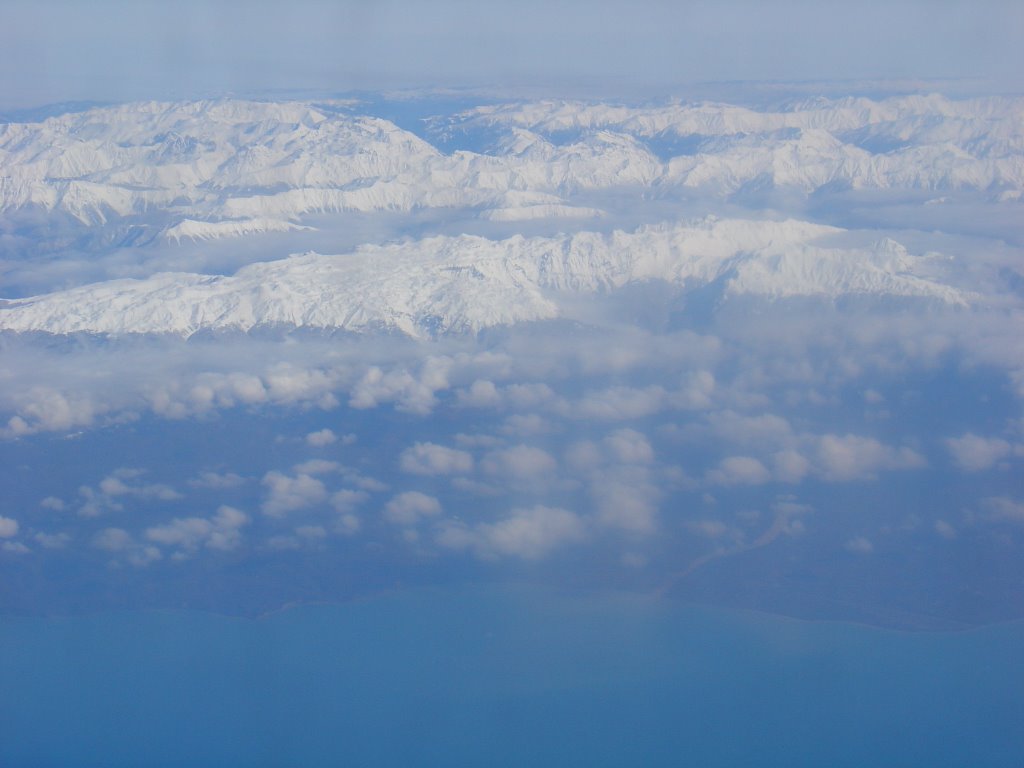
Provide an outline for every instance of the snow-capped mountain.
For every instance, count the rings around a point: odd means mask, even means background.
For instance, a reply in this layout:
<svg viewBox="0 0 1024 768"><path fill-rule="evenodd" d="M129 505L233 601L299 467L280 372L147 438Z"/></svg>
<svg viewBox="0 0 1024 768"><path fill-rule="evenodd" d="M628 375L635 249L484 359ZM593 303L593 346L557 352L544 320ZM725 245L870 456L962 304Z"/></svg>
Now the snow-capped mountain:
<svg viewBox="0 0 1024 768"><path fill-rule="evenodd" d="M976 304L978 297L952 278L948 261L911 253L888 235L844 237L841 228L803 220L804 210L736 217L733 193L751 187L784 189L801 200L823 190L984 190L992 207L1015 210L1024 188L1024 99L994 97L960 102L936 95L882 99L809 100L771 111L721 104L668 103L645 107L550 101L489 106L424 121L421 137L350 102L219 101L127 104L0 127L0 224L9 235L2 246L25 263L38 251L56 254L77 236L66 232L108 233L98 254L120 264L120 243L131 243L133 267L60 279L0 305L0 329L15 331L192 334L201 329L247 329L271 325L355 330L394 329L416 336L558 317L568 295L602 293L645 281L663 281L683 292L714 283L721 295L768 297L871 295L927 298L948 305ZM402 214L437 208L456 209L490 236L460 235L458 230L391 231L332 250L330 238L294 245L276 240L275 251L217 261L165 261L176 245L264 234L305 238L338 211ZM486 150L451 149L452 137L487 132ZM691 222L719 203L733 213ZM638 216L652 202L663 216Z"/></svg>
<svg viewBox="0 0 1024 768"><path fill-rule="evenodd" d="M142 280L117 280L0 304L0 328L15 331L41 331L56 334L83 332L111 334L142 333L192 334L202 329L249 329L270 325L355 330L394 329L416 337L438 332L475 331L491 326L559 317L559 299L570 294L605 292L644 281L661 280L685 290L722 280L726 295L838 297L849 293L928 298L951 304L967 304L966 294L927 275L930 256L912 256L899 244L887 239L869 248L831 247L821 241L838 229L799 221L708 220L692 224L603 234L585 232L552 238L517 236L499 241L475 236L437 237L383 246L365 246L351 253L332 256L310 253L246 266L230 277L164 272Z"/></svg>
<svg viewBox="0 0 1024 768"><path fill-rule="evenodd" d="M477 208L486 219L512 220L596 215L594 207L571 204L572 195L589 191L644 188L652 195L671 195L676 188L696 188L713 195L729 194L753 182L810 193L832 184L871 189L981 189L1019 195L1024 186L1024 99L995 98L955 101L938 95L874 100L863 98L803 101L784 110L760 111L731 105L670 103L650 108L554 101L477 108L451 118L435 118L424 135L446 137L483 128L500 132L487 152L442 152L427 140L381 118L358 114L350 103L223 101L131 104L0 126L0 215L35 210L64 212L88 227L125 220L158 226L169 238L222 236L284 229L309 213L340 211L408 211L419 208Z"/></svg>

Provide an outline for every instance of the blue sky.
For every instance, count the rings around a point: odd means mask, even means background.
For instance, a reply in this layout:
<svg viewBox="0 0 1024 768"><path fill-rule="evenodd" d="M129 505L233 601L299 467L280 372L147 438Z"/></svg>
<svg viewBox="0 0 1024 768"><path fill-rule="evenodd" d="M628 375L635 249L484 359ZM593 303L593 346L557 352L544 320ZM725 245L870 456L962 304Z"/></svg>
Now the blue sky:
<svg viewBox="0 0 1024 768"><path fill-rule="evenodd" d="M981 77L1015 89L1024 70L1024 54L1019 43L1024 26L1024 6L1015 2L822 2L637 2L601 1L521 2L316 2L176 2L101 0L89 2L7 0L0 37L0 107L27 107L60 100L185 97L281 88L342 90L433 85L587 87L629 92L697 81Z"/></svg>

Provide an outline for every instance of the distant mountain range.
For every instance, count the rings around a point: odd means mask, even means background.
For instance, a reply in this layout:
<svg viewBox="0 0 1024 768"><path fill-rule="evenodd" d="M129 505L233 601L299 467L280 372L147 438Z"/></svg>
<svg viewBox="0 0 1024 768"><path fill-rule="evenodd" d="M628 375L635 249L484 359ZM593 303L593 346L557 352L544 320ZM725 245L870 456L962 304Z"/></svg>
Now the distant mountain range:
<svg viewBox="0 0 1024 768"><path fill-rule="evenodd" d="M666 199L689 193L720 200L747 188L782 189L806 196L823 189L975 190L997 205L1018 205L1024 186L1024 99L991 97L960 102L936 95L873 99L810 100L767 112L713 102L642 107L553 101L488 106L425 121L420 136L345 102L320 103L233 101L128 104L0 126L0 224L45 239L56 215L85 230L132 226L147 233L148 242L175 243L309 229L309 214L457 209L493 222L600 219L607 211L576 199L581 193L635 191L643 198ZM201 329L241 329L270 325L358 330L393 329L417 336L557 317L561 295L606 291L648 280L664 280L682 291L717 283L724 295L831 297L853 294L922 297L960 306L976 299L952 281L941 260L882 237L869 246L842 244L840 229L770 214L756 218L697 218L621 231L494 239L466 235L422 238L330 256L313 253L247 265L231 276L162 272L140 279L109 281L0 304L0 329L15 331L191 334ZM439 149L471 135L491 137L480 151Z"/></svg>

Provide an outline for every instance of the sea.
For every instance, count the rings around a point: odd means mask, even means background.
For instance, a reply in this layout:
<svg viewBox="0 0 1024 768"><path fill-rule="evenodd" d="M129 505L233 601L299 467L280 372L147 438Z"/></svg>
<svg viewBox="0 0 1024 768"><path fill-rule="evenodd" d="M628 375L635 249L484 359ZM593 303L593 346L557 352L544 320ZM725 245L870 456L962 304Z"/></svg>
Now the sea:
<svg viewBox="0 0 1024 768"><path fill-rule="evenodd" d="M159 766L675 766L918 766L926 768L1024 767L1024 622L953 632L907 632L842 622L798 620L774 615L714 608L626 593L574 593L531 584L402 589L347 603L291 606L254 619L190 611L131 611L55 617L0 617L0 765L4 768Z"/></svg>

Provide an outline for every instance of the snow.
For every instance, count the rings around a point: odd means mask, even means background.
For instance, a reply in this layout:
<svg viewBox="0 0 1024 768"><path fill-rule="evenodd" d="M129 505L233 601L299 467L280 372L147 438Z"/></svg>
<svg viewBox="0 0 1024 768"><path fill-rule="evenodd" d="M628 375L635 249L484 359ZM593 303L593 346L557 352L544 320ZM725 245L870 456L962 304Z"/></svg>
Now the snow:
<svg viewBox="0 0 1024 768"><path fill-rule="evenodd" d="M439 135L491 125L506 131L492 153L442 153L427 141L383 119L296 102L220 101L130 104L53 117L42 122L0 125L0 213L30 206L66 212L88 226L161 210L175 223L264 217L290 221L309 213L337 211L407 211L422 207L495 209L494 218L509 218L502 195L514 190L553 196L552 206L572 205L566 198L579 192L642 187L665 191L676 187L699 188L712 194L727 194L757 179L809 193L838 180L856 188L990 189L1024 190L1024 99L1003 97L957 101L938 96L909 96L875 101L864 98L814 100L770 112L716 103L686 104L672 102L650 107L551 101L483 107L433 125ZM668 135L705 138L697 154L658 160L649 142ZM868 151L873 140L899 147L887 152ZM571 141L554 141L557 135L572 135ZM553 207L554 216L569 213Z"/></svg>
<svg viewBox="0 0 1024 768"><path fill-rule="evenodd" d="M914 272L927 256L915 257L899 244L887 239L868 249L830 247L820 242L841 230L801 221L764 221L708 218L697 222L605 234L586 232L555 237L522 237L494 240L476 236L434 237L382 246L366 246L342 255L304 254L248 265L229 277L164 272L142 280L114 280L32 298L7 301L0 308L0 329L65 334L85 332L109 334L146 333L190 335L202 329L250 330L260 326L302 327L356 331L395 330L416 338L450 332L474 332L492 326L559 317L559 299L573 294L606 292L644 281L661 280L686 290L726 278L727 295L758 295L773 298L797 296L886 295L927 298L953 304L967 304L969 297L951 286Z"/></svg>

